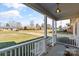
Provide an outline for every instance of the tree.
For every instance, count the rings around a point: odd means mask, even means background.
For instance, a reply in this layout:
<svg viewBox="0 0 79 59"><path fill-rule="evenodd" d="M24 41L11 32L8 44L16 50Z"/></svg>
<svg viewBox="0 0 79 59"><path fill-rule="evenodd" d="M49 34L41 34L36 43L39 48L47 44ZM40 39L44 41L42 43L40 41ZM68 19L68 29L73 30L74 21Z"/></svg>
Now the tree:
<svg viewBox="0 0 79 59"><path fill-rule="evenodd" d="M11 30L16 29L16 21L9 21L8 23L10 27Z"/></svg>
<svg viewBox="0 0 79 59"><path fill-rule="evenodd" d="M59 29L59 31L62 31L62 26L60 24Z"/></svg>
<svg viewBox="0 0 79 59"><path fill-rule="evenodd" d="M24 30L27 30L27 26L24 26Z"/></svg>
<svg viewBox="0 0 79 59"><path fill-rule="evenodd" d="M36 29L40 30L41 28L42 27L38 24L36 24Z"/></svg>
<svg viewBox="0 0 79 59"><path fill-rule="evenodd" d="M11 27L11 30L15 29L19 30L22 29L22 24L19 22L14 21L10 21L8 22L10 29Z"/></svg>
<svg viewBox="0 0 79 59"><path fill-rule="evenodd" d="M16 21L10 21L8 22L11 28L16 28Z"/></svg>
<svg viewBox="0 0 79 59"><path fill-rule="evenodd" d="M50 24L47 24L47 29L51 29L52 28Z"/></svg>
<svg viewBox="0 0 79 59"><path fill-rule="evenodd" d="M6 28L9 29L10 29L10 27L9 23L6 23Z"/></svg>
<svg viewBox="0 0 79 59"><path fill-rule="evenodd" d="M2 24L0 21L0 28Z"/></svg>
<svg viewBox="0 0 79 59"><path fill-rule="evenodd" d="M21 30L22 28L22 24L20 22L16 22L16 29Z"/></svg>
<svg viewBox="0 0 79 59"><path fill-rule="evenodd" d="M44 23L41 24L41 29L44 29Z"/></svg>
<svg viewBox="0 0 79 59"><path fill-rule="evenodd" d="M33 19L30 23L30 29L34 29L34 22Z"/></svg>

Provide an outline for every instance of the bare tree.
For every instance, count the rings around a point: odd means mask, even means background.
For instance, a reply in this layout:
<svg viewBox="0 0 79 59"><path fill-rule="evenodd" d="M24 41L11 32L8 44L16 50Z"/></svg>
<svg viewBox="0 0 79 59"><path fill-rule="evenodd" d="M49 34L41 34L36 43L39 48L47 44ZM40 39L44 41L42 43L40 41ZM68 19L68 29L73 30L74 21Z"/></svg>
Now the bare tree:
<svg viewBox="0 0 79 59"><path fill-rule="evenodd" d="M34 29L34 22L33 19L30 23L30 29Z"/></svg>
<svg viewBox="0 0 79 59"><path fill-rule="evenodd" d="M8 22L9 26L12 30L15 29L19 30L22 29L22 24L19 22L14 21L10 21Z"/></svg>
<svg viewBox="0 0 79 59"><path fill-rule="evenodd" d="M38 24L36 24L36 29L39 30L41 29L41 26Z"/></svg>
<svg viewBox="0 0 79 59"><path fill-rule="evenodd" d="M22 29L22 24L20 22L16 22L16 27L19 31L20 30Z"/></svg>
<svg viewBox="0 0 79 59"><path fill-rule="evenodd" d="M10 29L10 27L9 23L6 23L6 29Z"/></svg>
<svg viewBox="0 0 79 59"><path fill-rule="evenodd" d="M44 23L41 24L41 29L44 29Z"/></svg>
<svg viewBox="0 0 79 59"><path fill-rule="evenodd" d="M2 24L0 21L0 28Z"/></svg>

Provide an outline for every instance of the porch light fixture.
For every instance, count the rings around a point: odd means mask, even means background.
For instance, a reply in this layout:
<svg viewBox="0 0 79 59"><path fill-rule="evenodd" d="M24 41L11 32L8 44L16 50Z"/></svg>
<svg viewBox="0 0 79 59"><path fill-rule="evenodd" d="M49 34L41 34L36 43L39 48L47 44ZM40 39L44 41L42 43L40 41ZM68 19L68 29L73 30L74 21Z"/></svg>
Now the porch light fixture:
<svg viewBox="0 0 79 59"><path fill-rule="evenodd" d="M57 4L56 13L60 13L61 11L59 7L59 3L55 3Z"/></svg>

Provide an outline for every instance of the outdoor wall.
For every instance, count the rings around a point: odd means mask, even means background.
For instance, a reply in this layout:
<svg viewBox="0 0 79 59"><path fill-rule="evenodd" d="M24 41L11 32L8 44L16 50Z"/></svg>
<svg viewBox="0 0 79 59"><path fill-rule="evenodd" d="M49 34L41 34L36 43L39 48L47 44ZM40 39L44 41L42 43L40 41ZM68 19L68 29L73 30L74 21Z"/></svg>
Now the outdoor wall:
<svg viewBox="0 0 79 59"><path fill-rule="evenodd" d="M77 34L77 23L79 22L79 18L71 18L70 20L70 24L72 27L72 31L74 31L76 36ZM74 30L75 28L75 31Z"/></svg>

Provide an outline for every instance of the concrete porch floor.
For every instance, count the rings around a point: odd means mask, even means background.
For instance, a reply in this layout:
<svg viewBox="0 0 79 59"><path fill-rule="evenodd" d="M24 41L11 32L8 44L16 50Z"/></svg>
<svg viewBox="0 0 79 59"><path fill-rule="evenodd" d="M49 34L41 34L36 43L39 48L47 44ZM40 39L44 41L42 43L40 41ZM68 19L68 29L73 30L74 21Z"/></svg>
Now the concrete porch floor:
<svg viewBox="0 0 79 59"><path fill-rule="evenodd" d="M47 54L43 55L44 56L64 56L64 52L66 48L65 49L65 45L57 44L53 47L48 47L47 50L48 51Z"/></svg>

